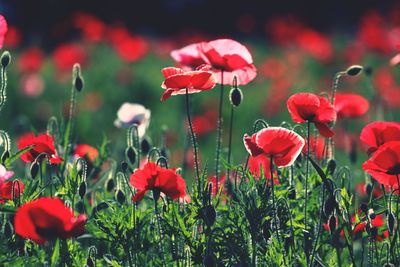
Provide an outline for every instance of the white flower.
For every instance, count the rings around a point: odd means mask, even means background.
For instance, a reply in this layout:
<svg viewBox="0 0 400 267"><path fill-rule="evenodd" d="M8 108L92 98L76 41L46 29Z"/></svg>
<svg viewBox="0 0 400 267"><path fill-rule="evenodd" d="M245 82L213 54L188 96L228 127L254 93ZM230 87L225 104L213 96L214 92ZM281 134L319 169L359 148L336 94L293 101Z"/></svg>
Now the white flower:
<svg viewBox="0 0 400 267"><path fill-rule="evenodd" d="M138 124L138 130L139 138L143 138L144 135L149 125L150 121L151 112L142 105L138 104L128 103L127 102L122 104L117 113L117 118L114 122L114 125L119 128L127 128L133 124Z"/></svg>
<svg viewBox="0 0 400 267"><path fill-rule="evenodd" d="M4 182L10 178L14 175L14 172L12 171L7 171L5 167L1 164L0 165L0 184Z"/></svg>

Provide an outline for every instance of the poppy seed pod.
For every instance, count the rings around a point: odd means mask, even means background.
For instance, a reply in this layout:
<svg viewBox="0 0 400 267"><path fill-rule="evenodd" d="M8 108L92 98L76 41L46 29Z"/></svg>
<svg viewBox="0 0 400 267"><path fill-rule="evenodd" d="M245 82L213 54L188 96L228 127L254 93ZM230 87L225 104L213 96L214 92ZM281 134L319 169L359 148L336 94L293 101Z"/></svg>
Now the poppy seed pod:
<svg viewBox="0 0 400 267"><path fill-rule="evenodd" d="M80 197L82 198L80 199L83 199L86 193L87 188L87 184L86 181L82 181L79 186L78 192Z"/></svg>
<svg viewBox="0 0 400 267"><path fill-rule="evenodd" d="M240 88L236 87L232 88L229 95L229 99L231 103L234 107L238 107L241 103L243 99L243 94Z"/></svg>
<svg viewBox="0 0 400 267"><path fill-rule="evenodd" d="M11 61L11 56L9 52L7 51L3 52L3 53L0 60L1 60L2 67L5 68L8 66Z"/></svg>
<svg viewBox="0 0 400 267"><path fill-rule="evenodd" d="M347 75L352 76L358 76L356 75L360 74L363 69L363 67L359 65L353 65L351 66L345 71Z"/></svg>
<svg viewBox="0 0 400 267"><path fill-rule="evenodd" d="M31 164L30 169L31 178L34 179L37 175L39 171L40 166L38 162L36 161L35 161Z"/></svg>
<svg viewBox="0 0 400 267"><path fill-rule="evenodd" d="M394 234L395 230L396 232L397 226L397 221L393 213L391 211L387 216L387 223L389 231L392 234Z"/></svg>
<svg viewBox="0 0 400 267"><path fill-rule="evenodd" d="M137 156L137 150L133 147L129 146L131 147L128 147L125 151L125 155L127 159L131 164L135 164Z"/></svg>

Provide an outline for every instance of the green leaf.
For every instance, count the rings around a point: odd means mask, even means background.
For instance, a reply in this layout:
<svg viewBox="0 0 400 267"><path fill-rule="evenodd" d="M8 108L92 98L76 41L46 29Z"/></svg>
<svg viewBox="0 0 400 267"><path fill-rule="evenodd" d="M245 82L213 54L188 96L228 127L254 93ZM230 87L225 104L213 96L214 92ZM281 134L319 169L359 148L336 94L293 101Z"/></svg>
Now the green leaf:
<svg viewBox="0 0 400 267"><path fill-rule="evenodd" d="M57 239L53 249L53 253L51 257L51 267L55 267L57 264L58 259L60 254L60 244L59 239Z"/></svg>
<svg viewBox="0 0 400 267"><path fill-rule="evenodd" d="M330 192L332 194L333 194L332 187L331 189L331 185L328 181L326 175L322 169L312 158L308 156L308 158L311 163L316 171L323 181L326 187Z"/></svg>
<svg viewBox="0 0 400 267"><path fill-rule="evenodd" d="M28 146L18 151L14 154L10 156L10 157L6 159L5 163L4 163L6 168L9 168L12 162L13 162L18 159L21 155L33 148L35 146L31 145L33 146Z"/></svg>

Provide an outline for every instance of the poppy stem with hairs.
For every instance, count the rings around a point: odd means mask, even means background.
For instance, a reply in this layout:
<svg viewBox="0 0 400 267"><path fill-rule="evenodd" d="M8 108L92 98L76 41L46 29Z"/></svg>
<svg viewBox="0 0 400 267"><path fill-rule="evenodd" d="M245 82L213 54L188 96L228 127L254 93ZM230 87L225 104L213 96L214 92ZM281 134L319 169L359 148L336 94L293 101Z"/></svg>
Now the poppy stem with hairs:
<svg viewBox="0 0 400 267"><path fill-rule="evenodd" d="M165 260L164 255L163 246L162 242L163 238L160 219L160 214L158 208L158 199L160 196L160 191L156 189L154 189L153 192L154 204L154 208L156 219L157 226L159 234L159 244L158 242L159 248L159 252L162 258L162 266L164 266Z"/></svg>
<svg viewBox="0 0 400 267"><path fill-rule="evenodd" d="M228 155L227 162L228 160L227 176L227 180L229 180L230 176L230 169L231 159L232 141L233 125L234 111L234 107L232 104L231 108L230 121L229 135L228 148ZM235 179L235 188L236 190L236 186L237 182Z"/></svg>
<svg viewBox="0 0 400 267"><path fill-rule="evenodd" d="M306 253L307 261L308 263L309 259L308 253L306 248L308 243L306 239L307 239L307 208L308 196L308 192L309 166L310 146L310 121L307 121L307 154L306 169L304 198L305 199L304 204L304 244Z"/></svg>
<svg viewBox="0 0 400 267"><path fill-rule="evenodd" d="M218 186L220 170L219 166L220 164L221 143L222 142L221 138L222 132L222 110L223 104L224 84L224 72L225 71L221 70L221 87L220 91L219 108L219 112L217 126L217 136L216 157L216 164L215 168L216 182L216 187L217 193L219 188Z"/></svg>
<svg viewBox="0 0 400 267"><path fill-rule="evenodd" d="M201 191L201 187L199 170L198 157L198 152L197 150L198 148L192 122L190 114L190 102L188 88L186 88L186 110L190 132L192 140L193 148L194 152L195 168L197 178L198 186L198 192L200 195Z"/></svg>

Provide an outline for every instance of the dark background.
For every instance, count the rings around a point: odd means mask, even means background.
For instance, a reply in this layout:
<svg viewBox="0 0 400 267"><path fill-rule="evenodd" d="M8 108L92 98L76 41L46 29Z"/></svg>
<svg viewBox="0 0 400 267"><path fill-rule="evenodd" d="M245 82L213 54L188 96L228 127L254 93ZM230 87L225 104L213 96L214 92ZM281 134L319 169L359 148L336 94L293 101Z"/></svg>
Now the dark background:
<svg viewBox="0 0 400 267"><path fill-rule="evenodd" d="M8 21L22 30L25 43L41 41L46 37L47 42L57 42L64 38L72 38L69 34L57 34L68 22L72 14L79 10L96 15L107 23L122 22L132 30L138 32L158 36L170 35L184 31L198 31L216 35L225 34L237 34L238 19L244 18L251 27L251 35L263 34L265 22L274 16L287 15L294 15L298 17L308 25L323 31L327 31L339 29L351 32L357 24L361 15L372 9L386 13L389 9L400 6L400 1L392 0L339 0L335 1L321 0L302 1L298 0L276 0L272 1L264 0L235 1L223 0L146 0L142 1L94 0L0 0L0 12L6 16Z"/></svg>

